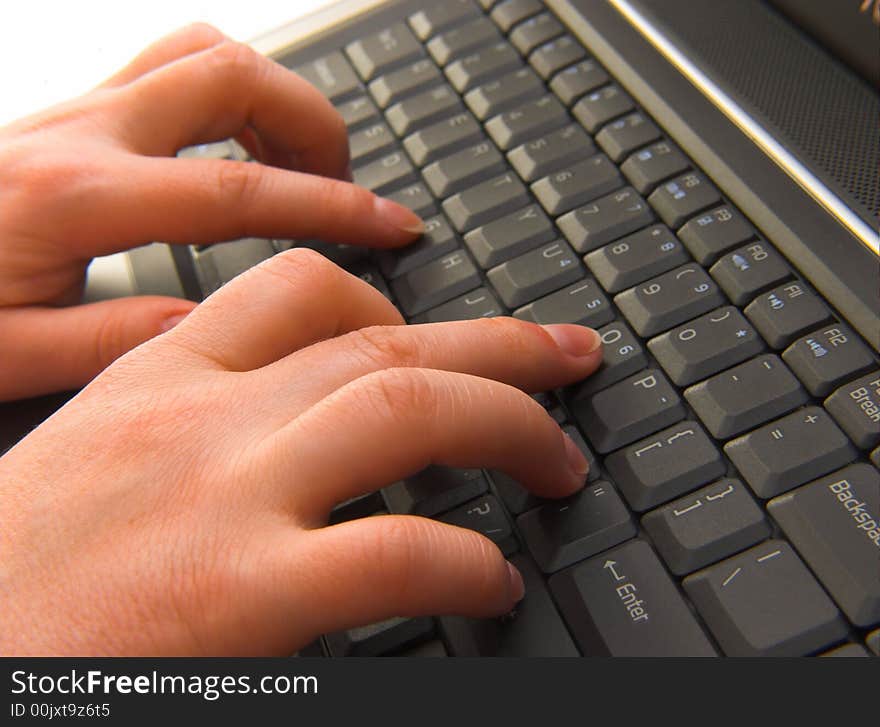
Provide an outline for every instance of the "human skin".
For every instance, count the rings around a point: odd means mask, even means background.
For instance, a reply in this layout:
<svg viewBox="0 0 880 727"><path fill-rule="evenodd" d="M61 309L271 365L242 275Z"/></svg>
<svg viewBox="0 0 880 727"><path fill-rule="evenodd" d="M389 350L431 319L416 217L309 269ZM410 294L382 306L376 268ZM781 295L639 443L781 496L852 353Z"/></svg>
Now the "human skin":
<svg viewBox="0 0 880 727"><path fill-rule="evenodd" d="M506 613L522 596L522 579L491 541L472 531L414 516L379 516L326 526L333 505L435 465L500 468L541 496L560 497L582 488L588 463L549 415L527 394L581 380L598 366L602 353L596 332L575 325L538 326L506 317L408 327L392 304L370 286L308 249L283 252L236 278L198 306L170 298L130 299L78 306L85 267L92 256L158 239L185 244L253 236L321 239L383 247L403 246L421 229L416 216L347 182L348 156L344 128L332 108L300 78L204 26L192 26L162 41L88 96L0 130L0 330L16 347L1 359L2 399L86 385L80 393L0 459L0 654L290 654L317 635L394 616L451 613L484 617ZM184 146L233 136L239 138L263 164L166 158Z"/></svg>

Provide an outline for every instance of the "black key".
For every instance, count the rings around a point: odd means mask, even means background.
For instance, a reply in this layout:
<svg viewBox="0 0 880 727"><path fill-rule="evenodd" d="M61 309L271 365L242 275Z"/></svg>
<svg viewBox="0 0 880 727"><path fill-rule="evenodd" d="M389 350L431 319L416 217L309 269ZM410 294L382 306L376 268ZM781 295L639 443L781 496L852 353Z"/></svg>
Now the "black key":
<svg viewBox="0 0 880 727"><path fill-rule="evenodd" d="M537 300L515 311L514 317L541 324L562 323L571 323L596 328L610 322L614 317L614 313L609 302L593 279L586 278Z"/></svg>
<svg viewBox="0 0 880 727"><path fill-rule="evenodd" d="M360 278L378 290L382 295L391 300L391 294L385 281L379 270L368 261L363 261L348 267L348 272Z"/></svg>
<svg viewBox="0 0 880 727"><path fill-rule="evenodd" d="M386 111L386 118L393 129L400 136L404 136L419 128L457 112L462 108L458 96L448 85L445 84L436 88L417 94L395 104Z"/></svg>
<svg viewBox="0 0 880 727"><path fill-rule="evenodd" d="M720 452L698 424L693 421L683 421L608 456L605 461L605 465L632 508L637 511L645 511L723 475L726 467Z"/></svg>
<svg viewBox="0 0 880 727"><path fill-rule="evenodd" d="M807 402L808 394L777 356L768 354L759 356L693 386L685 391L685 397L700 417L704 424L716 438L723 439L734 436L787 412Z"/></svg>
<svg viewBox="0 0 880 727"><path fill-rule="evenodd" d="M476 16L479 12L471 0L446 0L442 3L437 3L417 12L409 17L408 21L410 26L420 40L425 40L439 32L456 25Z"/></svg>
<svg viewBox="0 0 880 727"><path fill-rule="evenodd" d="M737 249L725 255L711 267L710 272L733 303L743 306L753 299L756 295L777 285L791 276L791 270L779 254L767 243L759 240Z"/></svg>
<svg viewBox="0 0 880 727"><path fill-rule="evenodd" d="M614 300L638 334L646 337L663 331L726 303L723 295L715 283L702 268L694 264L689 264L668 272L618 294Z"/></svg>
<svg viewBox="0 0 880 727"><path fill-rule="evenodd" d="M359 96L351 100L338 105L336 108L342 117L347 128L350 132L354 131L363 126L367 123L377 121L379 112L373 103L365 96Z"/></svg>
<svg viewBox="0 0 880 727"><path fill-rule="evenodd" d="M685 224L679 232L680 237L697 261L704 265L710 264L727 251L755 237L757 233L740 212L731 206L725 204L708 211L699 217Z"/></svg>
<svg viewBox="0 0 880 727"><path fill-rule="evenodd" d="M840 388L824 402L825 407L858 447L864 450L868 450L880 443L880 372L874 371Z"/></svg>
<svg viewBox="0 0 880 727"><path fill-rule="evenodd" d="M366 517L388 513L381 495L377 490L367 494L354 497L339 504L333 508L328 519L328 524L336 524Z"/></svg>
<svg viewBox="0 0 880 727"><path fill-rule="evenodd" d="M345 267L369 257L369 249L362 246L334 244L318 240L297 241L283 240L273 240L273 245L278 252L284 251L293 248L308 248L314 250L341 267Z"/></svg>
<svg viewBox="0 0 880 727"><path fill-rule="evenodd" d="M398 70L377 78L369 84L369 89L377 104L383 109L395 102L417 91L422 91L425 87L442 82L442 77L435 64L428 59L422 58Z"/></svg>
<svg viewBox="0 0 880 727"><path fill-rule="evenodd" d="M480 469L457 469L435 466L431 466L415 475L384 488L382 494L390 513L421 515L427 517L433 517L459 506L486 493L488 485Z"/></svg>
<svg viewBox="0 0 880 727"><path fill-rule="evenodd" d="M621 166L621 170L633 186L642 194L648 194L660 183L668 178L686 171L690 165L688 159L668 141L662 140L632 154Z"/></svg>
<svg viewBox="0 0 880 727"><path fill-rule="evenodd" d="M314 86L333 103L341 101L360 91L361 87L358 79L350 64L340 52L335 52L304 65L297 66L292 69Z"/></svg>
<svg viewBox="0 0 880 727"><path fill-rule="evenodd" d="M492 22L482 17L435 37L426 46L429 52L438 65L443 66L462 55L473 51L485 45L502 40L499 32Z"/></svg>
<svg viewBox="0 0 880 727"><path fill-rule="evenodd" d="M584 49L572 36L564 35L537 48L529 57L529 62L542 78L548 79L558 71L577 62L587 55Z"/></svg>
<svg viewBox="0 0 880 727"><path fill-rule="evenodd" d="M761 508L757 505L745 486L737 479L724 479L707 486L687 496L674 501L643 516L641 523L650 536L670 570L677 575L684 575L753 545L769 537L771 528Z"/></svg>
<svg viewBox="0 0 880 727"><path fill-rule="evenodd" d="M609 79L607 74L595 60L585 60L560 71L555 75L550 83L550 87L565 104L570 106L576 100L585 94L607 83Z"/></svg>
<svg viewBox="0 0 880 727"><path fill-rule="evenodd" d="M452 153L461 148L479 141L483 138L481 127L469 112L465 111L426 127L405 138L404 147L416 165L423 166L429 162Z"/></svg>
<svg viewBox="0 0 880 727"><path fill-rule="evenodd" d="M459 239L443 215L438 215L424 221L425 231L419 239L406 247L395 249L389 249L377 251L376 256L383 274L389 280L400 276L442 255L449 253L458 248L459 244Z"/></svg>
<svg viewBox="0 0 880 727"><path fill-rule="evenodd" d="M548 500L539 498L524 487L518 482L502 472L492 469L489 473L497 493L510 513L515 516L539 506Z"/></svg>
<svg viewBox="0 0 880 727"><path fill-rule="evenodd" d="M614 293L637 284L687 262L689 257L678 239L665 225L656 224L627 236L620 240L587 254L584 260L588 267L607 291Z"/></svg>
<svg viewBox="0 0 880 727"><path fill-rule="evenodd" d="M786 347L801 335L817 328L831 318L831 312L823 301L816 295L808 291L800 281L794 281L773 289L767 293L761 295L744 309L745 313L771 347L779 349Z"/></svg>
<svg viewBox="0 0 880 727"><path fill-rule="evenodd" d="M877 570L880 536L880 473L868 464L855 464L774 499L768 505L769 512L781 526L786 535L850 620L858 626L867 627L880 622L880 581Z"/></svg>
<svg viewBox="0 0 880 727"><path fill-rule="evenodd" d="M560 22L550 13L542 13L518 25L510 34L509 39L521 54L525 55L538 46L563 33L564 29Z"/></svg>
<svg viewBox="0 0 880 727"><path fill-rule="evenodd" d="M588 399L592 394L647 367L647 358L641 343L625 323L621 321L614 322L598 330L603 342L603 360L598 369L582 382L572 387L569 395L571 399Z"/></svg>
<svg viewBox="0 0 880 727"><path fill-rule="evenodd" d="M538 99L502 113L488 120L485 125L486 130L500 149L507 150L531 138L563 125L569 120L564 107L554 96L546 95Z"/></svg>
<svg viewBox="0 0 880 727"><path fill-rule="evenodd" d="M395 295L406 315L413 316L446 302L479 286L481 281L477 270L464 251L459 250L445 255L403 275L392 282Z"/></svg>
<svg viewBox="0 0 880 727"><path fill-rule="evenodd" d="M615 84L612 83L581 98L573 108L572 113L585 127L590 133L594 133L603 125L613 119L633 110L635 106L631 98Z"/></svg>
<svg viewBox="0 0 880 727"><path fill-rule="evenodd" d="M678 395L663 374L658 369L646 369L589 397L576 397L572 399L571 408L576 419L591 446L600 453L606 453L632 443L685 418L685 409Z"/></svg>
<svg viewBox="0 0 880 727"><path fill-rule="evenodd" d="M592 140L580 126L571 124L523 144L510 151L507 157L522 179L527 182L534 181L566 165L595 154L596 150Z"/></svg>
<svg viewBox="0 0 880 727"><path fill-rule="evenodd" d="M325 642L332 657L356 656L361 657L386 655L393 651L411 646L416 643L431 638L434 633L434 622L430 617L410 618L395 617L378 623L325 635Z"/></svg>
<svg viewBox="0 0 880 727"><path fill-rule="evenodd" d="M356 168L353 175L355 183L375 193L380 195L416 180L416 171L410 161L402 151L394 151L388 155L362 166Z"/></svg>
<svg viewBox="0 0 880 727"><path fill-rule="evenodd" d="M725 452L757 495L766 499L791 489L854 460L858 453L844 434L823 409L816 407L806 407L731 441L725 447Z"/></svg>
<svg viewBox="0 0 880 727"><path fill-rule="evenodd" d="M421 44L404 24L397 23L374 34L347 45L345 49L350 60L362 78L368 81L380 74L398 67L423 55Z"/></svg>
<svg viewBox="0 0 880 727"><path fill-rule="evenodd" d="M613 192L571 212L558 220L558 224L574 247L581 253L586 252L641 228L654 220L654 214L643 199L629 186L617 191Z"/></svg>
<svg viewBox="0 0 880 727"><path fill-rule="evenodd" d="M483 141L430 164L422 172L424 178L438 197L443 198L499 174L507 169L502 155L491 142Z"/></svg>
<svg viewBox="0 0 880 727"><path fill-rule="evenodd" d="M487 276L504 303L509 308L517 307L579 279L583 276L583 269L577 257L564 241L558 240L512 259L488 271Z"/></svg>
<svg viewBox="0 0 880 727"><path fill-rule="evenodd" d="M545 573L552 573L609 548L635 536L636 528L631 516L617 493L608 482L598 481L586 487L571 497L547 502L540 507L519 516L517 524L533 557Z"/></svg>
<svg viewBox="0 0 880 727"><path fill-rule="evenodd" d="M555 230L552 223L539 206L533 204L480 227L466 234L464 240L469 249L481 266L487 269L519 255L543 243L548 242L555 238Z"/></svg>
<svg viewBox="0 0 880 727"><path fill-rule="evenodd" d="M864 646L851 642L819 655L821 657L839 657L843 658L864 657L870 657L871 655Z"/></svg>
<svg viewBox="0 0 880 727"><path fill-rule="evenodd" d="M203 295L207 296L240 274L275 254L275 250L270 240L255 238L247 238L239 240L216 244L198 254L196 261L196 269Z"/></svg>
<svg viewBox="0 0 880 727"><path fill-rule="evenodd" d="M623 181L616 166L603 154L596 155L554 173L534 183L531 188L543 207L552 215L557 215L593 200L622 185ZM563 229L576 246L581 236L575 232L569 235L567 230Z"/></svg>
<svg viewBox="0 0 880 727"><path fill-rule="evenodd" d="M494 542L506 557L518 550L518 545L510 524L500 504L493 495L489 494L468 502L437 518L443 522L479 532Z"/></svg>
<svg viewBox="0 0 880 727"><path fill-rule="evenodd" d="M449 656L445 646L440 639L435 639L396 651L393 656L408 658L430 658L445 657Z"/></svg>
<svg viewBox="0 0 880 727"><path fill-rule="evenodd" d="M649 196L648 201L654 208L663 221L671 227L677 228L685 222L690 217L720 201L720 195L717 189L700 172L688 172L661 185Z"/></svg>
<svg viewBox="0 0 880 727"><path fill-rule="evenodd" d="M826 396L846 381L869 371L877 365L871 350L854 335L849 328L841 324L832 324L796 341L783 353L782 358L814 396Z"/></svg>
<svg viewBox="0 0 880 727"><path fill-rule="evenodd" d="M380 122L349 135L350 156L353 163L360 164L367 162L385 152L396 143L395 136L385 123Z"/></svg>
<svg viewBox="0 0 880 727"><path fill-rule="evenodd" d="M788 544L779 540L771 540L684 579L683 586L727 656L804 656L845 638L847 628L838 610Z"/></svg>
<svg viewBox="0 0 880 727"><path fill-rule="evenodd" d="M436 202L434 198L422 183L415 183L387 196L394 201L410 209L422 218L425 218L436 214L438 210Z"/></svg>
<svg viewBox="0 0 880 727"><path fill-rule="evenodd" d="M491 317L505 314L505 310L497 300L492 292L484 287L480 287L415 317L414 323L429 323L447 321L467 320L483 317Z"/></svg>
<svg viewBox="0 0 880 727"><path fill-rule="evenodd" d="M480 183L457 194L443 202L444 210L459 231L463 232L502 216L526 205L530 202L527 190L513 173L507 173Z"/></svg>
<svg viewBox="0 0 880 727"><path fill-rule="evenodd" d="M517 52L507 42L501 42L484 48L479 51L463 57L447 66L445 70L445 74L455 89L461 93L492 78L514 70L521 66L522 62Z"/></svg>
<svg viewBox="0 0 880 727"><path fill-rule="evenodd" d="M596 142L610 158L617 162L621 161L635 150L659 138L660 132L658 128L640 112L636 112L623 117L606 125L596 136Z"/></svg>
<svg viewBox="0 0 880 727"><path fill-rule="evenodd" d="M866 645L875 656L880 656L880 628L869 633L866 638Z"/></svg>
<svg viewBox="0 0 880 727"><path fill-rule="evenodd" d="M585 656L715 656L715 650L692 615L673 582L648 544L640 540L632 540L599 556L554 575L549 580L550 588L567 623Z"/></svg>
<svg viewBox="0 0 880 727"><path fill-rule="evenodd" d="M680 386L685 386L723 370L748 359L764 350L763 341L735 307L727 306L704 315L649 341L648 346L671 379Z"/></svg>
<svg viewBox="0 0 880 727"><path fill-rule="evenodd" d="M507 74L496 80L489 81L467 92L464 97L465 102L478 119L485 120L509 108L520 104L530 98L540 96L545 90L542 82L530 68L524 67Z"/></svg>
<svg viewBox="0 0 880 727"><path fill-rule="evenodd" d="M542 4L536 0L505 0L493 8L490 15L493 21L506 33L515 25L528 18L538 13L543 9Z"/></svg>
<svg viewBox="0 0 880 727"><path fill-rule="evenodd" d="M475 619L459 617L443 617L439 619L439 626L452 655L469 657L484 656L512 657L539 656L578 656L577 650L551 599L539 570L526 554L516 554L509 559L522 574L525 587L525 598L516 605L512 614L496 619Z"/></svg>

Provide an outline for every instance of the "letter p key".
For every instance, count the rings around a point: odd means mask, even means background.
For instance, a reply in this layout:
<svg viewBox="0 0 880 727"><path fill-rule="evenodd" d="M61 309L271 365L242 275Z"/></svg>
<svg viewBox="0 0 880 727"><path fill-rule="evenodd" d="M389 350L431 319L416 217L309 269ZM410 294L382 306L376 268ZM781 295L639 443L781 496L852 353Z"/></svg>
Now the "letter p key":
<svg viewBox="0 0 880 727"><path fill-rule="evenodd" d="M649 375L644 377L633 382L633 386L641 386L646 389L650 389L656 386L658 382L654 375Z"/></svg>

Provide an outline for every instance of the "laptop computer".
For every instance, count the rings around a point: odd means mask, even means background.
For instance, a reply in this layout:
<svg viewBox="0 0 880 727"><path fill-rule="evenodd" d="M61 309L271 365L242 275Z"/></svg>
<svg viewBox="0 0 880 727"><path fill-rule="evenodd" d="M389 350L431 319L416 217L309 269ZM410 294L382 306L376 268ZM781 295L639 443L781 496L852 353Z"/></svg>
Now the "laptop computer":
<svg viewBox="0 0 880 727"><path fill-rule="evenodd" d="M310 80L334 102L349 126L355 182L410 206L428 221L428 232L409 249L378 253L311 240L243 240L174 248L157 243L115 259L110 291L182 295L198 301L253 264L295 245L310 245L369 282L395 302L411 323L508 315L541 323L570 322L596 327L605 341L605 363L595 375L573 387L536 396L589 456L593 468L585 490L562 502L540 501L498 471L431 469L336 508L334 522L385 512L419 514L481 531L497 543L525 576L527 596L515 613L503 619L399 618L321 637L303 655L625 656L802 655L866 656L880 652L880 343L877 227L880 216L876 6L863 2L804 3L788 0L694 3L681 0L402 0L386 2L348 0L254 40L254 46ZM183 150L186 155L247 159L232 141ZM100 296L98 275L92 277L90 294Z"/></svg>

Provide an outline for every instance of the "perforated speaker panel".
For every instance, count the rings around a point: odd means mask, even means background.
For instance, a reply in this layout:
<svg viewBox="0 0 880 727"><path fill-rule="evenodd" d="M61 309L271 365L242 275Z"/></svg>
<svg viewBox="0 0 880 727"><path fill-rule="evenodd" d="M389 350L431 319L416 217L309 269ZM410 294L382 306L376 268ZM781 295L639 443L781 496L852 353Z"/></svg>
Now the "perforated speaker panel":
<svg viewBox="0 0 880 727"><path fill-rule="evenodd" d="M692 56L693 61L859 215L876 229L880 218L880 99L876 91L770 8L756 0L635 0L635 4L673 41Z"/></svg>

